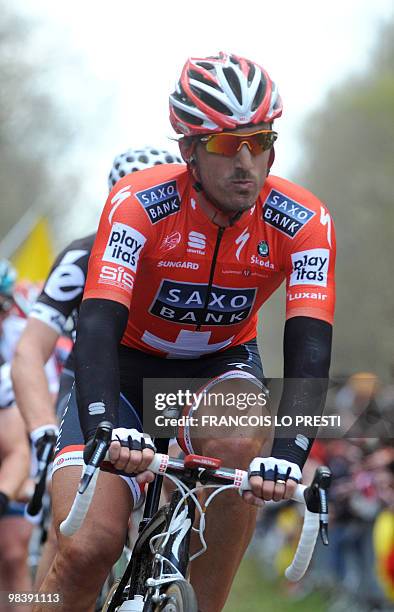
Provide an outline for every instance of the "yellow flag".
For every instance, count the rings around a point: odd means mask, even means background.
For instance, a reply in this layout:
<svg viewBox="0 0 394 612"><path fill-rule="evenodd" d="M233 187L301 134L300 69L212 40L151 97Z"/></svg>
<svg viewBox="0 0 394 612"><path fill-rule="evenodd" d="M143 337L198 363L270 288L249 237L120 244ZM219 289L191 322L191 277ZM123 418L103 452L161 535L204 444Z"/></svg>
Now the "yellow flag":
<svg viewBox="0 0 394 612"><path fill-rule="evenodd" d="M48 223L46 218L39 217L30 232L11 257L11 261L17 270L19 279L26 279L32 281L42 281L46 278L54 259L53 247L50 235Z"/></svg>

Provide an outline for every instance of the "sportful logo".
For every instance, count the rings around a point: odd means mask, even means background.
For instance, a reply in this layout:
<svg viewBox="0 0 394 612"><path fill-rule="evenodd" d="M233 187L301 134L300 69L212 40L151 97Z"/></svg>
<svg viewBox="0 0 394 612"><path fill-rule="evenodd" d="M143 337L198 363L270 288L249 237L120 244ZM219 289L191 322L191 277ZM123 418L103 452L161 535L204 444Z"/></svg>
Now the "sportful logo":
<svg viewBox="0 0 394 612"><path fill-rule="evenodd" d="M244 288L240 289L223 287L212 285L209 296L207 296L208 286L201 284L183 283L164 279L158 291L150 308L150 313L163 319L174 322L195 325L200 323L206 325L231 325L240 323L248 317L252 309L256 293L256 288Z"/></svg>
<svg viewBox="0 0 394 612"><path fill-rule="evenodd" d="M135 272L136 272L140 252L146 241L146 237L142 235L139 231L123 223L115 222L112 227L102 259L104 261L121 265Z"/></svg>
<svg viewBox="0 0 394 612"><path fill-rule="evenodd" d="M152 224L156 223L170 215L177 213L180 208L180 199L175 180L174 180L137 192L135 195L138 200L145 210Z"/></svg>
<svg viewBox="0 0 394 612"><path fill-rule="evenodd" d="M271 190L264 204L264 208L263 217L266 222L291 238L294 238L304 225L308 223L316 213L303 206L283 194L275 190Z"/></svg>
<svg viewBox="0 0 394 612"><path fill-rule="evenodd" d="M204 255L206 247L206 237L204 234L194 231L190 231L188 237L188 247L187 251L190 252L199 254Z"/></svg>
<svg viewBox="0 0 394 612"><path fill-rule="evenodd" d="M294 253L291 256L293 268L290 278L289 286L300 285L309 285L327 287L327 277L330 257L330 253L328 249L317 248Z"/></svg>
<svg viewBox="0 0 394 612"><path fill-rule="evenodd" d="M89 414L93 416L96 415L105 413L105 404L102 402L95 402L90 404L89 403L88 410Z"/></svg>

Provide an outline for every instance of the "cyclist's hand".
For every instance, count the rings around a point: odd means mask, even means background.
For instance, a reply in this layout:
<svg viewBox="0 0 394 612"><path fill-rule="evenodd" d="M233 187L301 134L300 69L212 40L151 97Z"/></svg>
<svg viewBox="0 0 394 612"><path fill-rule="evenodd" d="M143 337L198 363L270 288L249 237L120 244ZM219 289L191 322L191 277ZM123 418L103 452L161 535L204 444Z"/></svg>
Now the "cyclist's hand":
<svg viewBox="0 0 394 612"><path fill-rule="evenodd" d="M283 459L277 459L273 457L265 458L258 457L253 459L249 467L249 480L251 491L246 491L243 495L244 500L250 504L261 505L261 500L270 501L270 500L277 501L291 499L295 492L297 485L301 480L302 476L300 468L297 464L289 462Z"/></svg>
<svg viewBox="0 0 394 612"><path fill-rule="evenodd" d="M147 468L153 459L155 451L154 445L150 436L135 429L117 428L112 431L112 441L109 450L109 459L116 469L120 470L126 473L138 473L136 480L140 483L153 481L154 477L153 472L148 471Z"/></svg>

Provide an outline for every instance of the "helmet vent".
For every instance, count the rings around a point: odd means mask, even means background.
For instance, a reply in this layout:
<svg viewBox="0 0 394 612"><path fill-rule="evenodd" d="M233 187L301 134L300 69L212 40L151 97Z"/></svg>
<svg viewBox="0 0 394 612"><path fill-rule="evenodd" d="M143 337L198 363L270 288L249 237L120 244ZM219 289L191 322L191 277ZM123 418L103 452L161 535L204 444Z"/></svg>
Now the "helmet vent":
<svg viewBox="0 0 394 612"><path fill-rule="evenodd" d="M184 104L194 107L194 106L193 102L189 99L181 85L179 83L179 86L180 92L176 91L172 94L173 98Z"/></svg>
<svg viewBox="0 0 394 612"><path fill-rule="evenodd" d="M253 112L257 109L261 102L262 101L265 89L263 82L264 81L260 81L253 102L251 106L251 111Z"/></svg>
<svg viewBox="0 0 394 612"><path fill-rule="evenodd" d="M220 88L217 84L210 80L206 78L200 73L194 70L189 70L188 74L190 78L198 81L202 83L218 90L220 90Z"/></svg>
<svg viewBox="0 0 394 612"><path fill-rule="evenodd" d="M189 123L193 125L199 126L203 124L203 119L202 119L191 114L179 108L176 108L176 114L178 118L185 122Z"/></svg>
<svg viewBox="0 0 394 612"><path fill-rule="evenodd" d="M249 69L248 78L247 76L248 81L248 85L250 85L252 83L255 73L255 66L250 62L248 62Z"/></svg>
<svg viewBox="0 0 394 612"><path fill-rule="evenodd" d="M213 96L206 92L200 90L196 87L191 85L190 87L194 94L199 97L200 100L211 108L221 113L231 116L233 112L229 108L222 103Z"/></svg>
<svg viewBox="0 0 394 612"><path fill-rule="evenodd" d="M242 95L239 80L233 68L231 67L227 67L222 69L230 86L239 103L242 104Z"/></svg>
<svg viewBox="0 0 394 612"><path fill-rule="evenodd" d="M215 68L213 64L208 62L196 62L196 66L197 65L207 70L214 70Z"/></svg>

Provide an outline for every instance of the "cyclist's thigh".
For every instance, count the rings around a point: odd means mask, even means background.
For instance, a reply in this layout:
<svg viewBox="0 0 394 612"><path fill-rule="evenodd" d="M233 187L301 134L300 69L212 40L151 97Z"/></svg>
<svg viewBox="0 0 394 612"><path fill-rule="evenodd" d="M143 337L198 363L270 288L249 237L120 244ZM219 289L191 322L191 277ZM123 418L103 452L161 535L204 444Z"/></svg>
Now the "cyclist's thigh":
<svg viewBox="0 0 394 612"><path fill-rule="evenodd" d="M201 401L187 406L182 416L194 417L197 425L191 427L189 419L184 427L179 428L178 441L184 451L189 453L201 452L201 439L222 439L226 441L237 438L258 442L261 448L263 444L270 445L272 436L267 392L265 386L262 366L256 343L252 341L204 358L198 361L195 366L195 376L191 383L193 392L200 396Z"/></svg>

